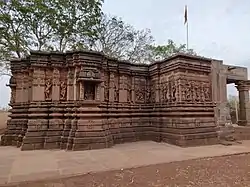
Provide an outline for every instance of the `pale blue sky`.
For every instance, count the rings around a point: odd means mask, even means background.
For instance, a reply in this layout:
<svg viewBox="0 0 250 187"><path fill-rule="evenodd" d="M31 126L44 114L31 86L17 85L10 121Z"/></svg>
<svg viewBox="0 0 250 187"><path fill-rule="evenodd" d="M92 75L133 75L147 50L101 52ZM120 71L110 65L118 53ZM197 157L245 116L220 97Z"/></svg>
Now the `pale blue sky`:
<svg viewBox="0 0 250 187"><path fill-rule="evenodd" d="M186 43L186 32L184 24L184 7L186 3L188 6L189 33L189 47L194 49L198 53L204 56L223 60L227 64L246 66L250 67L250 0L244 0L239 1L233 0L208 0L204 1L198 0L105 0L103 8L104 12L113 15L120 17L126 22L132 25L138 29L150 28L152 32L152 34L155 38L157 44L164 44L168 39L172 39L177 43ZM9 88L5 88L5 84L8 82L8 78L0 78L0 106L7 106L9 99ZM229 91L231 93L236 93L235 89L230 86Z"/></svg>

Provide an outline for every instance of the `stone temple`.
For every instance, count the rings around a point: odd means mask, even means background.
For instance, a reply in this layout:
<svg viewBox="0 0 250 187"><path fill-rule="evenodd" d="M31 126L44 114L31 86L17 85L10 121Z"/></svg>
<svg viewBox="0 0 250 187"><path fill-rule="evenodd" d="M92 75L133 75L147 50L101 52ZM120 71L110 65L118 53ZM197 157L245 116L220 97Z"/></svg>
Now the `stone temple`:
<svg viewBox="0 0 250 187"><path fill-rule="evenodd" d="M192 146L212 144L218 143L218 127L226 123L229 118L226 110L227 96L226 84L231 83L236 83L239 92L240 108L239 124L243 126L250 125L249 92L250 85L247 74L247 68L224 65L222 61L201 57L178 54L167 59L149 64L135 64L110 58L101 53L90 51L75 51L63 53L52 52L48 53L33 51L27 58L11 61L11 67L12 75L9 85L11 89L11 99L10 104L12 108L6 131L2 138L1 144L17 146L22 150L49 149L84 150L88 149L107 148L119 143L146 140L168 143L181 146Z"/></svg>

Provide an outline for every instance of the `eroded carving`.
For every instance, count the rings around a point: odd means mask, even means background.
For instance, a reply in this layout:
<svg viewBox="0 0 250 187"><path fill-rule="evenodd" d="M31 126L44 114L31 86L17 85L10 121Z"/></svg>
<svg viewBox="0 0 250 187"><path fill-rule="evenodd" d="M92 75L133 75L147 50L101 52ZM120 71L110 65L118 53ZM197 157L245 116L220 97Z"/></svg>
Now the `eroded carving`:
<svg viewBox="0 0 250 187"><path fill-rule="evenodd" d="M136 101L139 102L144 102L144 97L145 99L144 94L144 90L138 89L135 90Z"/></svg>
<svg viewBox="0 0 250 187"><path fill-rule="evenodd" d="M151 102L151 92L150 88L147 88L146 91L146 102L149 103Z"/></svg>
<svg viewBox="0 0 250 187"><path fill-rule="evenodd" d="M97 80L101 79L101 75L99 71L96 69L95 68L91 69L83 69L82 67L82 71L81 69L77 74L77 79L80 80Z"/></svg>
<svg viewBox="0 0 250 187"><path fill-rule="evenodd" d="M60 86L60 100L65 100L66 98L67 87L65 82L63 81L61 81Z"/></svg>
<svg viewBox="0 0 250 187"><path fill-rule="evenodd" d="M176 86L174 83L172 86L172 98L171 98L173 103L174 102L177 100L176 93L177 91Z"/></svg>
<svg viewBox="0 0 250 187"><path fill-rule="evenodd" d="M205 83L204 85L203 83L204 87L203 86L204 91L203 89L205 101L211 101L211 98L210 93L211 95L210 89L211 91L210 86L210 84L209 83Z"/></svg>
<svg viewBox="0 0 250 187"><path fill-rule="evenodd" d="M119 101L119 90L115 84L114 91L114 101L117 102Z"/></svg>
<svg viewBox="0 0 250 187"><path fill-rule="evenodd" d="M181 89L182 97L182 101L189 102L201 102L210 101L211 99L210 93L211 95L210 87L210 83L201 81L187 80L182 80Z"/></svg>
<svg viewBox="0 0 250 187"><path fill-rule="evenodd" d="M51 79L47 79L45 85L45 100L51 100L51 96L52 86L52 80Z"/></svg>
<svg viewBox="0 0 250 187"><path fill-rule="evenodd" d="M145 86L146 86L145 83L146 83L144 79L138 79L136 80L135 89L135 101L140 103L145 102L146 93Z"/></svg>

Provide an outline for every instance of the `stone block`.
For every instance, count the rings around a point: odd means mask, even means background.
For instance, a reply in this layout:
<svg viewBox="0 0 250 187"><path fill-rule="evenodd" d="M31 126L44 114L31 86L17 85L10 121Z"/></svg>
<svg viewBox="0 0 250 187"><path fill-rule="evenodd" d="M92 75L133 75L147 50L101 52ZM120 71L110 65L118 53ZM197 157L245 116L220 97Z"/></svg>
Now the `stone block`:
<svg viewBox="0 0 250 187"><path fill-rule="evenodd" d="M23 143L27 144L30 143L31 144L36 143L40 143L44 142L44 137L26 137L26 135L23 139Z"/></svg>
<svg viewBox="0 0 250 187"><path fill-rule="evenodd" d="M61 142L61 136L53 136L49 137L47 136L45 137L44 138L44 142L47 143L60 142Z"/></svg>
<svg viewBox="0 0 250 187"><path fill-rule="evenodd" d="M58 142L45 142L44 145L44 149L60 149L60 143Z"/></svg>

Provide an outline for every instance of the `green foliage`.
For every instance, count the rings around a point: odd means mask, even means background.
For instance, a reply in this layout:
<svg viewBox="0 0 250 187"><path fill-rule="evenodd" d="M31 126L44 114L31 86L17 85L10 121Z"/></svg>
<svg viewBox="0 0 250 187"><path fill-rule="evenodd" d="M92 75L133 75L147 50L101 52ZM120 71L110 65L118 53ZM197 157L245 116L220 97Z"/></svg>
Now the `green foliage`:
<svg viewBox="0 0 250 187"><path fill-rule="evenodd" d="M161 60L173 55L177 53L185 53L193 55L195 55L195 52L191 49L187 50L186 47L186 45L184 44L179 45L179 46L173 42L173 41L169 39L167 44L165 45L159 45L155 46L151 45L149 47L151 53L151 57L150 58L154 60Z"/></svg>
<svg viewBox="0 0 250 187"><path fill-rule="evenodd" d="M229 107L231 111L235 111L237 109L235 107L237 106L239 109L239 102L238 97L230 95L227 102L227 106Z"/></svg>
<svg viewBox="0 0 250 187"><path fill-rule="evenodd" d="M238 97L230 95L227 102L227 107L229 107L230 111L231 118L233 123L236 124L237 122L237 111L239 114L240 109L239 111L239 101Z"/></svg>
<svg viewBox="0 0 250 187"><path fill-rule="evenodd" d="M9 59L13 57L21 58L28 54L30 50L61 51L81 49L88 49L101 51L107 55L113 57L123 60L127 60L131 62L140 63L165 58L178 52L186 52L194 54L192 50L186 51L184 45L177 46L171 39L166 45L153 45L153 37L149 29L139 30L126 23L121 19L116 17L112 17L102 14L101 8L104 0L6 0L0 2L0 73L7 74L9 69Z"/></svg>
<svg viewBox="0 0 250 187"><path fill-rule="evenodd" d="M26 55L31 50L51 50L64 51L72 48L75 44L77 39L78 39L83 35L89 36L87 35L95 36L97 33L97 25L99 25L102 16L101 7L104 0L8 0L0 2L0 39L1 67L3 67L7 59L11 57L16 57L20 58Z"/></svg>

